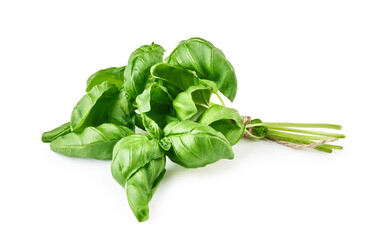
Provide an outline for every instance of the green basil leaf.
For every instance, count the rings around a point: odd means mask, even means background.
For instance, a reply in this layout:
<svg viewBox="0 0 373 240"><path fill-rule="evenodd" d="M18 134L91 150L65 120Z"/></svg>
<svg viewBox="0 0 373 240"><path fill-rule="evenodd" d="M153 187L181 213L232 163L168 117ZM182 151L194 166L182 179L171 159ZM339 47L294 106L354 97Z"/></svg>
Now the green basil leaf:
<svg viewBox="0 0 373 240"><path fill-rule="evenodd" d="M161 128L159 127L157 123L145 115L143 114L141 115L142 119L143 125L148 134L153 138L158 140L162 138L163 138L163 132Z"/></svg>
<svg viewBox="0 0 373 240"><path fill-rule="evenodd" d="M170 55L164 61L172 65L177 66L194 71L200 79L207 79L215 82L220 92L233 102L237 89L237 81L234 69L221 50L213 46L213 44L201 38L192 38L181 42L180 42Z"/></svg>
<svg viewBox="0 0 373 240"><path fill-rule="evenodd" d="M181 122L173 122L166 126L164 133L165 137L171 141L172 145L171 149L166 154L172 161L188 168L193 168L202 167L208 164L213 163L221 159L233 159L234 155L232 148L228 140L224 136L224 135L210 127L205 125L190 121L183 121Z"/></svg>
<svg viewBox="0 0 373 240"><path fill-rule="evenodd" d="M104 159L111 159L114 146L119 140L126 136L133 134L133 131L126 127L122 126L118 126L114 124L110 123L105 123L97 127L89 127L85 128L82 132L78 133L70 133L60 137L55 140L51 142L50 147L52 151L68 156L77 157L87 158Z"/></svg>
<svg viewBox="0 0 373 240"><path fill-rule="evenodd" d="M113 103L111 105L108 110L108 121L112 123L114 123L118 125L122 125L134 130L135 126L135 113L130 100L123 88L121 88L118 93L113 99Z"/></svg>
<svg viewBox="0 0 373 240"><path fill-rule="evenodd" d="M118 90L114 85L106 81L95 86L78 102L73 111L71 117L70 123L72 131L78 132L89 126L96 126L103 123L107 121L108 117L107 111L112 102L114 97Z"/></svg>
<svg viewBox="0 0 373 240"><path fill-rule="evenodd" d="M211 89L212 93L213 93L217 95L218 95L218 91L216 83L212 81L203 79L200 79L199 81L200 85L203 85Z"/></svg>
<svg viewBox="0 0 373 240"><path fill-rule="evenodd" d="M113 84L119 89L123 84L124 80L124 76L123 76L126 66L122 66L124 67L113 67L97 71L97 72L91 75L87 81L86 88L86 92L89 92L93 87L102 83L105 81L107 81Z"/></svg>
<svg viewBox="0 0 373 240"><path fill-rule="evenodd" d="M179 89L179 92L187 90L190 86L194 85L198 85L200 84L199 79L194 73L186 69L179 67L173 66L169 64L165 63L160 63L153 65L150 71L151 71L152 76L165 82ZM168 88L167 84L166 87Z"/></svg>
<svg viewBox="0 0 373 240"><path fill-rule="evenodd" d="M173 106L177 115L180 120L189 120L196 121L205 110L210 107L210 98L212 94L211 89L203 85L199 85L197 86L193 86L189 87L186 91L181 93L177 95L173 102Z"/></svg>
<svg viewBox="0 0 373 240"><path fill-rule="evenodd" d="M149 135L139 134L135 134L123 138L116 144L113 150L113 160L111 166L111 171L114 178L122 187L125 187L128 180L132 174L152 160L160 158L164 155L163 151L160 147L155 139L150 139Z"/></svg>
<svg viewBox="0 0 373 240"><path fill-rule="evenodd" d="M135 126L145 131L145 128L143 124L141 114L135 112Z"/></svg>
<svg viewBox="0 0 373 240"><path fill-rule="evenodd" d="M159 140L158 143L163 150L167 151L171 148L172 144L172 143L169 138L163 138Z"/></svg>
<svg viewBox="0 0 373 240"><path fill-rule="evenodd" d="M252 128L252 134L258 137L264 137L266 136L268 131L268 127L264 126L256 126ZM250 124L254 124L261 123L263 122L259 119L254 119L250 121Z"/></svg>
<svg viewBox="0 0 373 240"><path fill-rule="evenodd" d="M123 86L125 90L131 99L135 99L138 95L142 93L145 88L145 86L150 75L150 68L155 64L162 61L164 50L162 47L153 43L154 47L149 51L140 51L136 53L137 49L131 56L130 61L124 72L124 82Z"/></svg>
<svg viewBox="0 0 373 240"><path fill-rule="evenodd" d="M129 58L128 63L132 62L136 57L140 56L145 53L148 52L153 52L162 53L162 57L163 55L164 50L160 45L153 43L150 45L144 45L138 48L133 52L132 53Z"/></svg>
<svg viewBox="0 0 373 240"><path fill-rule="evenodd" d="M172 114L168 115L167 114L165 118L167 123L168 124L174 121L180 122L180 119L175 116ZM176 113L175 114L176 116Z"/></svg>
<svg viewBox="0 0 373 240"><path fill-rule="evenodd" d="M238 142L241 138L244 132L244 128L241 116L237 110L219 105L214 105L206 110L199 119L198 122L202 124L207 125L222 133L230 143L232 146Z"/></svg>
<svg viewBox="0 0 373 240"><path fill-rule="evenodd" d="M155 191L163 177L165 172L165 168L166 160L164 156L160 157L160 158L152 160L143 167L136 171L130 178L127 183L126 190L127 198L131 209L139 222L146 221L149 217L149 209L148 205Z"/></svg>
<svg viewBox="0 0 373 240"><path fill-rule="evenodd" d="M56 139L61 136L65 135L71 132L70 123L71 122L68 122L50 131L44 132L42 135L42 142L43 142L47 143L52 141Z"/></svg>
<svg viewBox="0 0 373 240"><path fill-rule="evenodd" d="M195 73L189 70L178 67L173 66L166 63L159 63L154 65L151 69L151 73L153 77L157 79L159 83L165 86L172 97L176 98L178 94L187 90L189 87L194 86L203 85L211 89L212 93L216 94L219 98L222 101L219 95L217 86L216 86L215 82L208 80L198 78Z"/></svg>
<svg viewBox="0 0 373 240"><path fill-rule="evenodd" d="M136 102L139 112L146 115L152 119L162 128L164 128L166 124L165 116L171 111L172 107L172 98L168 93L166 88L154 82L149 85L140 95L138 95L135 102Z"/></svg>

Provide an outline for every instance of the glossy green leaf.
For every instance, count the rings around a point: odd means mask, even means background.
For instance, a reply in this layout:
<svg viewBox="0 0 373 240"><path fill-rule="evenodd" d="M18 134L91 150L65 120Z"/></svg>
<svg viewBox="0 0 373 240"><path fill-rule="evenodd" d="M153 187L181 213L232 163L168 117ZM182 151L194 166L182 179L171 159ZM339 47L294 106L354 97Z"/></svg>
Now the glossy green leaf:
<svg viewBox="0 0 373 240"><path fill-rule="evenodd" d="M222 133L232 145L236 144L241 138L244 132L244 128L241 116L237 110L219 105L214 105L206 110L199 119L198 122L202 124L207 125Z"/></svg>
<svg viewBox="0 0 373 240"><path fill-rule="evenodd" d="M177 66L194 71L200 79L207 79L215 82L220 92L221 92L229 99L233 101L235 97L237 89L237 81L234 69L221 50L213 46L213 44L201 38L192 38L187 40L181 41L171 54L165 60L165 62L175 66Z"/></svg>
<svg viewBox="0 0 373 240"><path fill-rule="evenodd" d="M135 58L144 54L144 53L151 52L162 53L162 58L164 50L160 45L154 43L154 42L150 45L144 45L138 48L133 52L131 54L129 58L128 63L132 62Z"/></svg>
<svg viewBox="0 0 373 240"><path fill-rule="evenodd" d="M123 86L125 90L131 99L135 99L138 95L142 93L145 88L148 79L150 75L150 68L155 64L162 61L164 50L162 47L153 43L154 47L148 51L140 51L136 50L131 56L129 63L124 72L124 82Z"/></svg>
<svg viewBox="0 0 373 240"><path fill-rule="evenodd" d="M166 88L154 82L149 85L136 99L136 104L138 108L139 112L146 115L152 119L162 128L164 128L166 124L166 120L165 118L167 114L171 111L172 107L172 98L168 93Z"/></svg>
<svg viewBox="0 0 373 240"><path fill-rule="evenodd" d="M70 123L71 122L68 122L50 131L44 132L42 135L42 142L46 142L44 143L50 142L56 139L61 136L65 135L71 132Z"/></svg>
<svg viewBox="0 0 373 240"><path fill-rule="evenodd" d="M212 93L211 89L203 85L199 85L197 86L193 86L189 87L186 91L181 93L177 95L173 102L173 106L177 115L180 120L189 120L196 121L205 110L210 107L210 98Z"/></svg>
<svg viewBox="0 0 373 240"><path fill-rule="evenodd" d="M165 86L169 89L173 97L176 97L177 94L188 89L191 86L200 84L199 79L194 73L186 69L179 67L173 66L169 64L165 63L159 63L152 66L151 71L152 76L158 79L163 81Z"/></svg>
<svg viewBox="0 0 373 240"><path fill-rule="evenodd" d="M89 126L97 126L107 121L108 117L108 109L113 101L113 97L117 94L118 90L114 85L106 81L95 86L79 101L73 110L71 117L70 123L72 131L78 132Z"/></svg>
<svg viewBox="0 0 373 240"><path fill-rule="evenodd" d="M198 78L195 73L189 70L179 67L173 66L169 64L165 63L158 63L151 68L151 72L152 76L159 80L161 80L164 86L166 86L169 91L173 97L176 97L179 93L187 90L191 86L204 85L211 88L213 93L218 94L218 89L215 82Z"/></svg>
<svg viewBox="0 0 373 240"><path fill-rule="evenodd" d="M113 102L110 106L108 110L108 121L115 124L120 125L126 126L131 129L134 130L135 126L135 112L128 96L122 87L117 94L113 99Z"/></svg>
<svg viewBox="0 0 373 240"><path fill-rule="evenodd" d="M230 143L224 136L224 135L210 127L205 125L190 121L184 121L180 122L173 122L166 126L164 130L165 138L169 139L172 145L171 149L166 154L172 161L188 168L193 168L202 167L208 164L213 163L221 159L233 159L234 155Z"/></svg>
<svg viewBox="0 0 373 240"><path fill-rule="evenodd" d="M135 134L126 137L120 140L115 146L113 152L113 160L111 166L111 171L114 178L118 183L125 187L128 180L132 174L152 160L157 159L163 156L164 154L163 150L161 149L156 140L152 139L147 135L141 134Z"/></svg>
<svg viewBox="0 0 373 240"><path fill-rule="evenodd" d="M185 91L188 88L193 85L198 85L199 83L199 79L194 73L187 69L181 68L183 67L174 66L170 64L161 62L154 65L152 67L150 71L152 76L158 79L160 79L169 83L180 89L181 91Z"/></svg>
<svg viewBox="0 0 373 240"><path fill-rule="evenodd" d="M146 221L149 217L149 209L148 205L155 191L163 177L165 172L165 168L166 160L164 156L160 157L160 158L152 160L143 167L136 171L127 182L126 190L128 202L134 214L139 222Z"/></svg>
<svg viewBox="0 0 373 240"><path fill-rule="evenodd" d="M143 114L141 115L142 119L143 125L148 134L153 138L158 140L162 138L163 138L163 130L159 127L157 123L145 115Z"/></svg>
<svg viewBox="0 0 373 240"><path fill-rule="evenodd" d="M122 126L118 126L114 124L110 123L105 123L97 127L89 127L85 128L82 132L78 133L70 133L60 137L55 140L51 142L50 146L52 151L68 156L77 157L87 158L104 159L111 159L114 146L119 140L126 136L133 134L133 131L126 127Z"/></svg>
<svg viewBox="0 0 373 240"><path fill-rule="evenodd" d="M88 92L95 86L107 81L115 85L118 89L123 85L124 79L124 71L126 67L127 66L122 66L124 67L113 67L97 71L97 72L91 75L87 81L86 92Z"/></svg>

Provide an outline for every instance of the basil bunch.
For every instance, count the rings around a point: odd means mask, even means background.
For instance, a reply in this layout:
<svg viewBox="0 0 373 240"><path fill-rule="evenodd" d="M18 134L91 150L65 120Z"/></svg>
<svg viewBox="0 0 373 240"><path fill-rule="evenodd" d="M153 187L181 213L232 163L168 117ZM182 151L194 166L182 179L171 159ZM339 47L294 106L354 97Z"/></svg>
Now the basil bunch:
<svg viewBox="0 0 373 240"><path fill-rule="evenodd" d="M200 38L192 38L181 42L167 58L163 59L164 49L158 44L145 45L137 49L130 55L127 65L100 70L89 77L86 86L86 93L73 109L70 121L42 135L42 142L50 142L51 150L67 156L101 159L112 159L111 171L114 178L126 191L129 204L138 221L146 221L149 216L148 204L165 173L166 157L176 163L188 168L204 167L221 159L233 159L232 146L240 140L245 132L255 138L279 139L294 143L296 136L286 135L275 130L276 126L256 120L244 124L238 111L225 106L219 95L219 91L230 100L234 100L237 89L237 81L234 69L221 51L209 42ZM223 105L213 104L210 99L213 94L217 95ZM338 149L338 146L324 144L319 150ZM135 134L135 127L145 130L147 134ZM307 144L320 138L304 139L303 144ZM281 127L292 127L288 124Z"/></svg>

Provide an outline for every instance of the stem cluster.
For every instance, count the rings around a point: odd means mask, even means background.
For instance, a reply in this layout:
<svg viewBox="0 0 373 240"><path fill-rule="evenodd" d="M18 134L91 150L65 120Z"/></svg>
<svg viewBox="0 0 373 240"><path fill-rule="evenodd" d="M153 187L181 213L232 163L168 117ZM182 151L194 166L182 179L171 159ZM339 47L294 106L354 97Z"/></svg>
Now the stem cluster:
<svg viewBox="0 0 373 240"><path fill-rule="evenodd" d="M326 129L341 130L342 126L333 124L313 123L297 123L275 122L262 122L257 119L251 121L246 127L245 131L250 137L262 139L266 139L276 141L280 143L288 143L288 145L296 148L300 146L315 145L313 148L317 150L330 153L334 150L339 150L343 149L342 146L330 144L314 144L321 141L330 140L330 141L337 140L341 138L345 138L345 135L337 133L319 131L304 129L305 128L321 128Z"/></svg>

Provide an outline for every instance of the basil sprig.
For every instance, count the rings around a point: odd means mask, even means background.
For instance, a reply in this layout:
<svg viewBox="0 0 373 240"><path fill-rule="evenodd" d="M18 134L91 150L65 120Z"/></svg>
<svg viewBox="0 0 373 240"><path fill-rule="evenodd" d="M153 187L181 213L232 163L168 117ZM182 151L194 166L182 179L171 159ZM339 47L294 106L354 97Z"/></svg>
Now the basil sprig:
<svg viewBox="0 0 373 240"><path fill-rule="evenodd" d="M340 129L340 125L324 124L267 123L257 119L250 121L248 117L242 118L237 110L225 106L220 93L233 102L237 91L237 81L234 69L221 50L215 47L212 43L200 38L193 38L180 42L167 58L163 60L164 49L159 45L154 43L140 47L131 54L126 66L109 68L97 71L89 77L86 83L86 93L73 109L70 121L42 135L42 142L49 142L52 151L68 156L101 159L112 159L111 166L112 177L126 190L128 202L138 221L146 221L149 217L148 205L157 188L166 172L166 159L187 168L203 167L222 159L233 159L234 155L232 148L244 135L252 138L267 139L294 146L311 147L324 152L330 152L334 149L343 149L339 146L327 143L345 136L340 134L298 129L314 127L319 128ZM218 97L222 105L211 102L211 97L214 93ZM135 133L135 126L146 131L146 134Z"/></svg>

